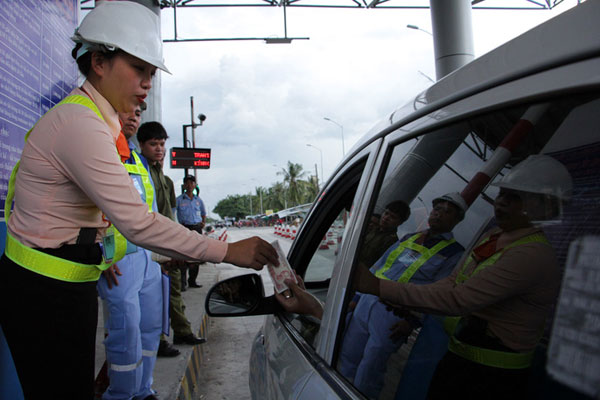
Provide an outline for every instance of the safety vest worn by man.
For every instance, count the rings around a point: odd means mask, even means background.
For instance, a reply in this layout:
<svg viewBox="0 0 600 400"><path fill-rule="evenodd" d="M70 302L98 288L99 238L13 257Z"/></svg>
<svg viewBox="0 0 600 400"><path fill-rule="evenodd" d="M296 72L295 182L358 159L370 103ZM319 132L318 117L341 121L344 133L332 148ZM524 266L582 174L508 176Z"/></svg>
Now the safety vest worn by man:
<svg viewBox="0 0 600 400"><path fill-rule="evenodd" d="M407 250L411 250L420 256L414 257L414 261L405 269L399 277L394 280L404 283L409 282L412 277L425 263L442 250L457 241L453 238L448 240L441 240L434 246L430 248L417 244L416 240L426 233L417 233L408 239L400 243L388 256L384 265L375 272L376 277L387 280L395 279L390 276L390 270L394 262Z"/></svg>

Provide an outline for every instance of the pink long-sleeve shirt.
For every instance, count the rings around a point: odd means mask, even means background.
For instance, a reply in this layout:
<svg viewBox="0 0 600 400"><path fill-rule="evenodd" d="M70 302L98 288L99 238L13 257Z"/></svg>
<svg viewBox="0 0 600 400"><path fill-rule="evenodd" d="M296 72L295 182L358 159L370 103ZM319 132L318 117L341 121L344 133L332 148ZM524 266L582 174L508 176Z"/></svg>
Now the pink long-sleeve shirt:
<svg viewBox="0 0 600 400"><path fill-rule="evenodd" d="M43 248L57 248L65 244L75 244L81 227L98 228L96 242L100 241L108 225L107 218L130 241L144 248L173 257L221 263L227 251L227 244L199 234L157 213L149 213L147 206L141 199L119 157L115 145L120 129L117 111L87 80L82 86L85 91L76 88L71 93L90 97L102 114L104 122L89 108L75 104L63 104L50 111L37 122L22 152L20 168L16 178L14 211L7 224L10 233L25 246Z"/></svg>

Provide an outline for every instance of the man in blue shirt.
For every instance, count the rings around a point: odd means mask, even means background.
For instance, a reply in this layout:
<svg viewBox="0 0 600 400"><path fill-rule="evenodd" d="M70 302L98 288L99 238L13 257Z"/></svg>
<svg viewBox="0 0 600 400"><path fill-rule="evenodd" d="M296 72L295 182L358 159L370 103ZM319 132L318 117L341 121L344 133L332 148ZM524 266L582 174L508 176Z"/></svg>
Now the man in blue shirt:
<svg viewBox="0 0 600 400"><path fill-rule="evenodd" d="M176 208L178 221L190 230L194 230L201 234L206 221L206 210L203 202L198 196L193 193L196 188L196 181L194 175L188 175L184 177L184 185L185 193L176 198ZM189 268L188 286L191 288L198 288L202 286L196 283L199 265L198 263L192 263ZM185 272L181 275L185 276Z"/></svg>
<svg viewBox="0 0 600 400"><path fill-rule="evenodd" d="M418 340L429 343L428 349L427 362L437 362L445 353L447 345L447 338L439 321L430 316L405 318L398 317L389 306L379 301L379 297L368 294L359 293L355 296L356 308L349 314L339 359L338 370L369 398L377 398L383 386L387 360L405 342L408 335L414 328L422 326ZM429 216L429 230L408 234L389 247L386 251L371 268L371 272L379 278L416 284L427 284L448 276L454 268L464 251L464 247L455 240L451 232L455 225L463 219L467 207L466 203L458 193L449 193L433 200L433 209ZM420 366L419 370L427 370L427 365ZM422 377L429 382L430 376Z"/></svg>

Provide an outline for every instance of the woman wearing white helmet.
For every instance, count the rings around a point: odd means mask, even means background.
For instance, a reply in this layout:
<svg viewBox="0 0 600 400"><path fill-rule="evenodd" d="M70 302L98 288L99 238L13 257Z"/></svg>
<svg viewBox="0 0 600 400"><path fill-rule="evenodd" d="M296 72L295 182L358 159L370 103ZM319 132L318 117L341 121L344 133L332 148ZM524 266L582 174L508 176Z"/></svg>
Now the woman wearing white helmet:
<svg viewBox="0 0 600 400"><path fill-rule="evenodd" d="M465 399L489 398L494 399L527 398L527 380L533 354L559 290L560 273L554 250L535 221L554 219L560 215L561 203L569 199L572 189L572 180L566 168L550 156L534 155L521 162L496 184L501 189L494 203L494 212L498 226L485 234L472 250L464 262L458 265L449 277L429 285L413 285L378 279L367 271L359 270L354 281L358 291L379 295L381 299L426 313L460 317L446 319L446 329L450 336L448 351L438 365L428 393L428 399L459 397Z"/></svg>
<svg viewBox="0 0 600 400"><path fill-rule="evenodd" d="M129 113L144 100L152 86L152 78L157 68L169 72L162 61L162 49L157 16L144 6L131 2L101 2L85 17L72 38L76 44L73 54L86 81L40 119L29 133L20 161L11 178L6 204L7 240L5 252L0 261L0 270L3 276L0 282L0 322L9 345L26 398L92 399L93 393L95 339L97 320L96 282L102 270L118 260L125 251L119 247L118 235L106 229L112 224L130 241L150 250L173 257L191 260L232 263L241 266L259 269L268 261L277 263L277 255L270 245L257 237L229 244L202 236L156 213L149 213L121 162L115 146L120 130L117 112ZM14 212L9 213L14 194Z"/></svg>

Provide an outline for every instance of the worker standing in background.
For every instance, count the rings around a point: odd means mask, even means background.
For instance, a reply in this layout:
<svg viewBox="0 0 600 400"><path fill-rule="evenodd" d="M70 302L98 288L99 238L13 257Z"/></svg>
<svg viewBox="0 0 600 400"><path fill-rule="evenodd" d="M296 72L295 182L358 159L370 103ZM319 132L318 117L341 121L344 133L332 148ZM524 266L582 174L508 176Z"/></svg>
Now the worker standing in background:
<svg viewBox="0 0 600 400"><path fill-rule="evenodd" d="M151 400L156 398L152 389L153 371L156 359L162 323L163 301L169 301L163 297L161 271L160 266L151 259L151 252L128 242L126 254L122 259L105 271L98 281L98 291L108 310L108 320L104 322L108 335L104 342L108 368L109 385L102 397L105 400L124 400L135 398ZM149 167L146 159L134 150L135 146L130 140L136 133L141 120L141 107L137 106L133 113L118 113L122 126L121 135L117 141L119 153L130 176L143 201L148 205L149 211L156 212L155 189L148 171ZM125 148L119 145L124 138L129 146Z"/></svg>
<svg viewBox="0 0 600 400"><path fill-rule="evenodd" d="M196 178L192 175L186 175L183 181L185 192L176 198L176 202L177 218L179 222L189 229L197 232L201 234L206 221L206 210L203 201L198 195L194 193L194 190L199 190L196 184ZM198 288L202 286L195 283L199 270L199 263L188 263L189 267L189 275L187 281L187 285L191 288ZM185 270L183 271L182 287L186 284L185 279Z"/></svg>
<svg viewBox="0 0 600 400"><path fill-rule="evenodd" d="M120 130L118 112L129 113L144 100L152 86L152 78L157 68L168 71L162 60L162 46L158 17L146 7L132 1L100 2L87 14L73 36L76 46L72 53L86 81L40 119L29 133L20 159L11 176L6 202L7 238L5 252L0 261L0 322L10 349L26 399L92 399L94 391L95 342L98 310L96 284L101 272L120 259L124 250L114 228L126 238L140 246L169 256L200 261L224 262L260 270L266 262L278 263L276 252L269 244L257 237L229 244L208 238L186 229L162 215L149 211L123 165L116 150L116 143ZM9 211L14 197L14 211Z"/></svg>
<svg viewBox="0 0 600 400"><path fill-rule="evenodd" d="M422 327L418 340L426 340L430 345L426 352L433 356L427 357L421 354L420 359L431 358L436 361L424 363L419 377L414 384L428 386L430 375L426 375L428 370L432 370L443 355L447 344L447 336L444 332L443 327L437 320L428 315L418 317L413 315L397 316L390 306L380 302L378 296L358 292L353 300L356 304L347 321L339 358L338 370L369 398L378 398L383 387L387 363L391 355L395 353L414 329ZM432 204L433 208L428 218L429 229L405 235L384 251L369 270L379 278L395 282L410 282L417 285L424 285L446 277L451 273L464 251L464 247L454 239L452 230L464 217L468 206L460 194L455 192L446 194L433 199ZM359 263L364 259L359 254Z"/></svg>
<svg viewBox="0 0 600 400"><path fill-rule="evenodd" d="M174 220L173 213L173 208L175 204L175 194L173 184L169 177L163 174L163 162L165 155L165 145L168 135L161 123L154 121L141 124L137 137L142 153L149 162L151 174L155 183L157 204L160 213ZM170 278L170 302L169 306L170 322L174 332L174 341L194 345L204 343L206 339L197 337L193 332L189 321L185 315L185 305L181 293L181 280L180 265L187 265L183 260L166 260L161 264L168 273ZM171 346L164 336L161 336L158 352L159 357L172 357L180 354L179 350Z"/></svg>

